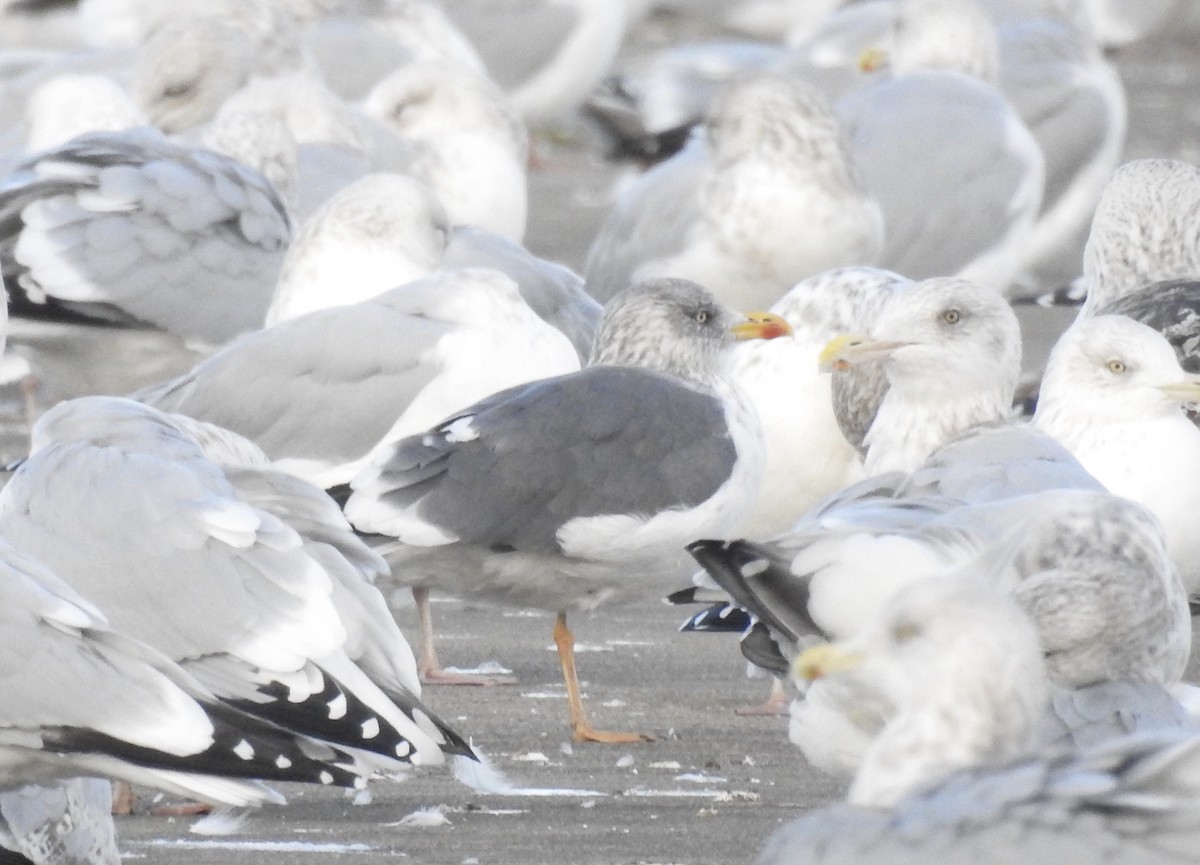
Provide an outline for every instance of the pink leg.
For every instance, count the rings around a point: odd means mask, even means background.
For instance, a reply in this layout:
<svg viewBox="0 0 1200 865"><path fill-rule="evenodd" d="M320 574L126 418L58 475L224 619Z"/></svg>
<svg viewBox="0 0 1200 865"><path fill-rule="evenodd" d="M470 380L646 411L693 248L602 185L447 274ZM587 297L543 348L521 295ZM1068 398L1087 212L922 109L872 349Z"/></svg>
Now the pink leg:
<svg viewBox="0 0 1200 865"><path fill-rule="evenodd" d="M417 663L418 674L422 683L430 685L448 685L491 686L503 684L516 684L516 678L508 676L488 676L452 673L445 671L442 667L436 653L428 588L414 587L412 591L418 613L419 629L419 653Z"/></svg>

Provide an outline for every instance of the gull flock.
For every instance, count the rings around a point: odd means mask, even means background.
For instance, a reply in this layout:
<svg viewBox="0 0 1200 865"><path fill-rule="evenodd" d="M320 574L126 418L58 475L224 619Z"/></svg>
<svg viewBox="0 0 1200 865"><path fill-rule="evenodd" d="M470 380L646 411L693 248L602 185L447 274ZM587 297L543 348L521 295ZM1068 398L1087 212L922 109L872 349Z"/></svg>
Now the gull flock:
<svg viewBox="0 0 1200 865"><path fill-rule="evenodd" d="M487 723L460 728L437 714L437 685L498 683L441 666L431 595L550 612L573 742L636 745L655 731L597 730L587 716L568 616L618 603L672 602L717 605L690 621L738 629L743 656L775 678L765 712L785 712L797 759L846 782L848 794L751 843L760 863L1200 861L1200 693L1188 680L1192 605L1200 596L1200 425L1200 168L1165 156L1122 162L1130 112L1112 53L1188 21L1184 3L1110 0L670 0L229 0L0 2L0 257L10 378L26 388L29 438L0 491L0 846L35 864L120 862L113 780L170 792L220 814L282 807L278 781L365 792L387 780L447 772L477 790L512 789L487 763ZM21 351L20 326L47 321L66 343L87 331L117 357L126 334L157 333L196 362L178 376L150 375L46 404L58 366ZM555 174L564 151L622 163L602 215L568 268L527 229L535 220L569 232L572 215L539 212L530 181ZM1025 350L1020 320L1070 296L1080 309L1050 352L1028 417L1013 408ZM681 20L721 40L662 39ZM393 615L412 602L419 628L406 637Z"/></svg>

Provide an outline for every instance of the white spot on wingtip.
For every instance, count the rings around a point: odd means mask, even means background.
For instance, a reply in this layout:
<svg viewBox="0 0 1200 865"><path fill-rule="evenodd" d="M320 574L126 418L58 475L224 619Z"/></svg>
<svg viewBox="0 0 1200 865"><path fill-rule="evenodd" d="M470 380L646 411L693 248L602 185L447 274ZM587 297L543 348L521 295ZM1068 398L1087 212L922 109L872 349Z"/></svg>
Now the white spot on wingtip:
<svg viewBox="0 0 1200 865"><path fill-rule="evenodd" d="M247 761L253 759L255 753L252 745L243 738L232 750L240 758Z"/></svg>
<svg viewBox="0 0 1200 865"><path fill-rule="evenodd" d="M362 735L364 739L372 739L379 735L380 731L380 725L377 718L372 717L363 722L361 726L362 730Z"/></svg>
<svg viewBox="0 0 1200 865"><path fill-rule="evenodd" d="M409 742L405 740L402 740L396 744L395 749L396 756L403 758L408 756L411 752L411 746Z"/></svg>
<svg viewBox="0 0 1200 865"><path fill-rule="evenodd" d="M293 763L290 759L283 755L278 755L275 761L276 766L281 769L286 769L292 767Z"/></svg>
<svg viewBox="0 0 1200 865"><path fill-rule="evenodd" d="M762 559L757 559L745 564L741 569L743 576L751 577L763 573L769 569L770 565L769 561Z"/></svg>
<svg viewBox="0 0 1200 865"><path fill-rule="evenodd" d="M319 779L322 784L329 785L333 783L333 778L332 774L327 771L323 771L318 775Z"/></svg>
<svg viewBox="0 0 1200 865"><path fill-rule="evenodd" d="M466 416L457 419L443 428L445 440L451 443L463 443L477 440L480 433L470 425L474 416Z"/></svg>
<svg viewBox="0 0 1200 865"><path fill-rule="evenodd" d="M339 694L328 703L329 719L336 720L345 716L347 711L347 701L344 694Z"/></svg>

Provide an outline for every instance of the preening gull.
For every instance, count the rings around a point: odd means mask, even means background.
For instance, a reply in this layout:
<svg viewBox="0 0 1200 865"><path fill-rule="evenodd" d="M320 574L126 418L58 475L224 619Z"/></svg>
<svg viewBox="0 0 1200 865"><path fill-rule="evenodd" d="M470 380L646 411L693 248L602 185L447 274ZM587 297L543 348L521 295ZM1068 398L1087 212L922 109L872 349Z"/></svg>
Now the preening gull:
<svg viewBox="0 0 1200 865"><path fill-rule="evenodd" d="M1046 706L1047 688L1036 633L1011 602L971 580L947 579L915 583L859 639L816 649L796 660L798 671L811 677L849 678L886 694L897 706L896 718L874 744L851 789L848 804L813 811L772 837L760 857L760 865L831 863L1003 862L1057 863L1065 861L1177 862L1191 857L1198 829L1193 803L1198 790L1196 766L1200 737L1172 730L1112 740L1081 751L1033 751L1036 721Z"/></svg>
<svg viewBox="0 0 1200 865"><path fill-rule="evenodd" d="M650 579L677 560L683 543L708 531L720 536L734 528L750 504L761 472L761 441L748 407L723 382L721 368L735 339L780 336L789 331L778 317L739 318L693 282L664 279L631 288L608 304L598 334L590 368L510 389L453 414L428 432L404 439L382 452L354 480L345 512L357 529L395 537L399 543L387 554L395 582L462 593L558 612L554 633L567 685L573 739L636 742L640 736L593 730L585 718L574 668L573 638L565 623L568 609L589 609L617 597L645 595Z"/></svg>
<svg viewBox="0 0 1200 865"><path fill-rule="evenodd" d="M1006 300L994 289L956 278L936 278L917 283L895 294L881 310L866 336L849 334L833 340L822 354L822 364L829 366L880 361L886 375L887 393L881 397L867 389L846 395L856 398L841 404L843 427L857 430L850 440L857 440L866 420L870 425L860 436L866 450L865 471L869 475L891 470L912 471L951 436L977 425L1010 417L1013 395L1020 372L1021 342L1018 320ZM871 418L870 406L878 406Z"/></svg>
<svg viewBox="0 0 1200 865"><path fill-rule="evenodd" d="M659 275L699 280L725 302L741 308L767 308L799 280L833 267L873 263L882 242L882 218L878 206L865 192L837 119L817 90L793 75L766 72L730 85L712 102L703 137L697 137L679 154L648 172L623 194L592 243L585 270L587 291L604 302L634 282Z"/></svg>
<svg viewBox="0 0 1200 865"><path fill-rule="evenodd" d="M90 134L26 160L0 191L0 266L33 304L54 304L97 317L144 321L184 337L218 343L261 325L292 230L284 206L270 183L257 172L214 152L173 143L150 128Z"/></svg>
<svg viewBox="0 0 1200 865"><path fill-rule="evenodd" d="M343 525L335 547L334 526L278 512L278 485L261 508L262 487L245 478L246 467L223 466L208 459L190 424L130 400L90 396L60 404L40 418L32 433L31 452L0 495L0 530L7 539L42 558L75 587L95 601L116 626L165 653L231 705L290 729L352 749L371 765L394 771L443 763L447 754L464 753L465 743L410 694L395 701L348 654L350 622L342 614L347 579L367 580L363 566L386 569ZM406 647L398 662L412 661Z"/></svg>
<svg viewBox="0 0 1200 865"><path fill-rule="evenodd" d="M1200 430L1183 414L1182 405L1200 401L1200 377L1184 372L1171 345L1154 329L1117 314L1083 317L1064 333L1052 351L1042 383L1034 424L1066 446L1097 479L1114 492L1144 504L1162 521L1170 550L1190 593L1200 592L1200 539L1194 529L1194 515L1200 502Z"/></svg>
<svg viewBox="0 0 1200 865"><path fill-rule="evenodd" d="M1019 270L1021 245L1028 237L1042 201L1045 161L1033 136L993 83L999 74L995 26L974 0L905 0L900 6L891 58L893 75L840 99L834 106L851 142L851 154L862 172L865 187L878 202L884 214L884 247L876 263L912 278L958 275L1004 291ZM926 157L932 151L941 154L935 161Z"/></svg>
<svg viewBox="0 0 1200 865"><path fill-rule="evenodd" d="M245 336L174 381L138 394L138 398L158 407L214 423L252 439L280 467L325 488L349 482L375 449L398 437L425 430L456 410L501 389L534 379L578 370L578 355L565 336L532 313L510 278L491 270L469 269L437 273L357 304L322 309Z"/></svg>

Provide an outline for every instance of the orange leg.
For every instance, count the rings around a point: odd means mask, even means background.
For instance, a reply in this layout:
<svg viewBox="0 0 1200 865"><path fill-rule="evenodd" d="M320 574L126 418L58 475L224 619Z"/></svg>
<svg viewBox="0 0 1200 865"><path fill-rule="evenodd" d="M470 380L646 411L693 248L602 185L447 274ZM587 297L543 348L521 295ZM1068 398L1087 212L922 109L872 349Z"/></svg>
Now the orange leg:
<svg viewBox="0 0 1200 865"><path fill-rule="evenodd" d="M567 691L569 713L573 742L596 742L617 744L653 741L653 736L637 733L601 731L592 728L585 715L574 659L574 637L567 625L565 612L558 612L553 633L559 656Z"/></svg>
<svg viewBox="0 0 1200 865"><path fill-rule="evenodd" d="M413 587L412 592L418 613L419 627L419 654L417 665L419 678L422 683L432 685L453 685L490 686L516 683L516 677L471 675L447 672L442 668L435 649L432 618L429 597L429 589L421 587Z"/></svg>

